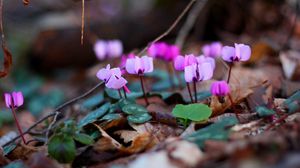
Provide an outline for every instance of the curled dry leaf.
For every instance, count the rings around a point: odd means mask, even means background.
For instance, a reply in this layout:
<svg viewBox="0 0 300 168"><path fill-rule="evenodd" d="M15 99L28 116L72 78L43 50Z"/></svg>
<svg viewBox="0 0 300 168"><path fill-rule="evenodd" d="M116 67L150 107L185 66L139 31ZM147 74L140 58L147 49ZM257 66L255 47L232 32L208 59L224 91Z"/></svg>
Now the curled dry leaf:
<svg viewBox="0 0 300 168"><path fill-rule="evenodd" d="M9 160L13 160L20 159L25 160L29 159L30 155L37 152L42 151L46 151L46 146L37 147L21 144L17 146L12 152L7 155L7 158L11 159Z"/></svg>
<svg viewBox="0 0 300 168"><path fill-rule="evenodd" d="M3 69L4 70L0 71L0 78L7 76L12 65L12 55L8 48L3 44L2 44L2 48L4 55ZM3 41L1 42L3 43Z"/></svg>
<svg viewBox="0 0 300 168"><path fill-rule="evenodd" d="M145 150L149 149L155 145L155 141L153 141L153 137L148 133L143 133L145 134L140 134L133 139L131 145L128 147L122 147L121 150L122 152L132 154L144 151Z"/></svg>
<svg viewBox="0 0 300 168"><path fill-rule="evenodd" d="M25 5L29 5L30 1L31 0L23 0L23 4Z"/></svg>
<svg viewBox="0 0 300 168"><path fill-rule="evenodd" d="M295 79L297 75L298 77L300 73L300 56L299 52L290 50L291 51L281 52L280 55L280 59L281 61L284 74L287 79Z"/></svg>
<svg viewBox="0 0 300 168"><path fill-rule="evenodd" d="M42 168L40 167L47 168L62 168L61 164L60 166L59 163L55 160L51 159L45 155L46 154L42 152L39 152L32 154L27 162L26 162L29 167L32 168Z"/></svg>

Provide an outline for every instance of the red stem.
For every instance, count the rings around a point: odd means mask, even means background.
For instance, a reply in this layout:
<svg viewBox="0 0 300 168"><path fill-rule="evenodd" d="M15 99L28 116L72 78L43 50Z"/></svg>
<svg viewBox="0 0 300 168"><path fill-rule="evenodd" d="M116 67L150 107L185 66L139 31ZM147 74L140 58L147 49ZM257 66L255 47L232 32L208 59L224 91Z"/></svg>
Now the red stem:
<svg viewBox="0 0 300 168"><path fill-rule="evenodd" d="M289 115L286 114L284 115L274 122L268 127L267 126L266 131L270 130L272 128L278 123L280 123L288 117Z"/></svg>
<svg viewBox="0 0 300 168"><path fill-rule="evenodd" d="M144 99L147 107L149 104L148 99L147 99L145 90L144 86L143 77L142 75L138 75L140 76L140 80L143 93Z"/></svg>
<svg viewBox="0 0 300 168"><path fill-rule="evenodd" d="M14 106L13 104L11 108L13 115L15 121L19 132L24 144L26 144L26 140L25 139L21 128L16 116L15 110L13 106Z"/></svg>
<svg viewBox="0 0 300 168"><path fill-rule="evenodd" d="M191 92L191 90L188 82L186 82L187 88L190 96L191 102L192 104L194 102L193 99Z"/></svg>
<svg viewBox="0 0 300 168"><path fill-rule="evenodd" d="M194 93L195 103L197 103L197 90L196 81L193 81Z"/></svg>
<svg viewBox="0 0 300 168"><path fill-rule="evenodd" d="M233 64L234 63L230 63L229 66L229 70L228 74L227 83L229 84L230 79L231 75L231 72Z"/></svg>

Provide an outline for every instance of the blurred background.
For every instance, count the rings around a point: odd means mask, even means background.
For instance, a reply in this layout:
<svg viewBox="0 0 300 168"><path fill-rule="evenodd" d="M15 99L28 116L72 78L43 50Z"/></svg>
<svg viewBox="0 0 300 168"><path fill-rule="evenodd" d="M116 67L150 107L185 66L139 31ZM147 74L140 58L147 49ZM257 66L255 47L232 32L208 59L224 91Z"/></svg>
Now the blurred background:
<svg viewBox="0 0 300 168"><path fill-rule="evenodd" d="M143 47L169 27L190 1L186 0L85 0L85 25L84 44L80 45L81 17L81 0L31 0L28 6L24 6L21 0L4 0L4 30L8 46L13 55L13 65L11 73L0 81L1 94L9 91L20 90L24 93L26 106L22 108L34 116L39 116L42 112L49 111L67 99L80 94L87 90L97 82L95 73L103 61L98 60L92 47L97 39L120 39L123 43L125 53L135 51ZM252 63L256 63L267 58L278 58L280 52L290 50L296 51L300 50L299 40L300 34L300 21L297 15L297 0L209 0L204 2L204 6L196 15L196 20L188 34L182 49L182 54L192 52L196 54L200 53L201 47L205 42L218 41L232 45L234 41L250 44L253 48ZM178 33L185 22L187 15L179 24L163 41L174 43ZM0 125L11 121L10 112L0 112ZM295 81L299 80L299 75L290 79ZM4 58L1 52L1 61ZM278 60L275 64L281 64ZM27 119L29 124L31 119Z"/></svg>

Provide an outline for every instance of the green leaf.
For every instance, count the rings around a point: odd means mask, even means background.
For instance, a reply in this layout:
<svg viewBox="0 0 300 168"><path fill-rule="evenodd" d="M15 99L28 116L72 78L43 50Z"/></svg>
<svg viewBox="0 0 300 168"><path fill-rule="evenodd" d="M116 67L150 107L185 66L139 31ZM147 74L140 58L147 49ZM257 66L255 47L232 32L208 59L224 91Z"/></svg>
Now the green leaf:
<svg viewBox="0 0 300 168"><path fill-rule="evenodd" d="M94 143L94 141L92 137L86 134L81 133L77 133L76 135L75 133L74 139L79 142L86 145L89 145Z"/></svg>
<svg viewBox="0 0 300 168"><path fill-rule="evenodd" d="M284 105L288 108L288 112L291 113L295 112L299 110L300 110L300 91L297 91L297 92L284 101Z"/></svg>
<svg viewBox="0 0 300 168"><path fill-rule="evenodd" d="M108 111L108 108L109 110L111 104L109 103L107 103L103 105L99 108L93 111L86 116L82 119L79 121L78 126L78 127L82 127L97 120L99 118L105 115Z"/></svg>
<svg viewBox="0 0 300 168"><path fill-rule="evenodd" d="M144 123L150 120L151 120L152 116L147 113L135 113L134 115L130 115L127 117L128 121L132 123L136 123L139 124Z"/></svg>
<svg viewBox="0 0 300 168"><path fill-rule="evenodd" d="M119 100L120 98L118 91L114 89L105 88L105 94L110 98L115 100ZM143 94L142 92L134 92L132 91L131 93L127 94L127 98L131 99L135 99L144 95ZM122 94L123 96L123 93Z"/></svg>
<svg viewBox="0 0 300 168"><path fill-rule="evenodd" d="M14 150L17 146L15 143L11 143L13 144L8 145L3 148L4 153L4 157L5 156Z"/></svg>
<svg viewBox="0 0 300 168"><path fill-rule="evenodd" d="M229 125L230 126L234 125L238 123L238 120L235 118L237 117L226 117L217 122L199 130L191 134L184 137L184 139L192 142L197 144L200 148L203 148L204 146L204 142L207 140L227 140L229 135L229 131L230 130L226 129Z"/></svg>
<svg viewBox="0 0 300 168"><path fill-rule="evenodd" d="M121 114L111 113L109 114L107 114L101 118L101 120L105 120L109 121L118 119L122 117Z"/></svg>
<svg viewBox="0 0 300 168"><path fill-rule="evenodd" d="M100 94L97 94L89 98L84 101L83 100L82 107L82 108L87 109L92 109L101 103L104 99L104 96L102 91Z"/></svg>
<svg viewBox="0 0 300 168"><path fill-rule="evenodd" d="M173 115L178 118L188 119L194 121L201 121L206 120L211 116L212 112L212 111L207 105L203 104L195 104L183 105L180 104L176 105L172 112Z"/></svg>
<svg viewBox="0 0 300 168"><path fill-rule="evenodd" d="M256 111L260 117L265 117L270 116L275 114L275 111L272 110L267 108L268 107L261 106L257 106L256 109Z"/></svg>
<svg viewBox="0 0 300 168"><path fill-rule="evenodd" d="M123 112L129 115L134 114L144 113L148 113L147 109L144 107L140 105L134 104L127 104L129 105L125 105L122 109Z"/></svg>
<svg viewBox="0 0 300 168"><path fill-rule="evenodd" d="M73 161L75 157L76 153L75 143L72 137L61 134L56 134L58 135L54 135L49 141L48 147L48 151L51 157L52 157L61 163L69 163Z"/></svg>

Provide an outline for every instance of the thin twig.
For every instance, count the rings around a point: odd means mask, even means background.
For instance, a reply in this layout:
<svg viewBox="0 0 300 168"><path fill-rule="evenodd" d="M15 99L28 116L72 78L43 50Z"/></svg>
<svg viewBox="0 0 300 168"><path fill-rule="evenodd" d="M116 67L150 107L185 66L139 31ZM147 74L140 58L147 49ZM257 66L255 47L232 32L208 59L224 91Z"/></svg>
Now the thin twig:
<svg viewBox="0 0 300 168"><path fill-rule="evenodd" d="M84 37L84 33L85 19L85 0L82 0L82 9L81 24L81 45L83 45Z"/></svg>
<svg viewBox="0 0 300 168"><path fill-rule="evenodd" d="M61 113L57 111L56 110L55 115L52 121L49 125L46 132L46 142L45 140L46 143L45 144L49 143L48 142L50 132L54 124L56 123L58 115Z"/></svg>
<svg viewBox="0 0 300 168"><path fill-rule="evenodd" d="M19 135L14 138L3 145L3 147L8 145L17 140L23 135L28 134L31 130L44 121L51 117L56 115L57 114L55 113L60 111L67 106L72 104L83 98L84 98L92 93L104 83L102 82L100 82L91 89L86 92L83 94L75 98L74 98L59 106L52 112L39 120L36 122L25 131L24 131L22 135Z"/></svg>
<svg viewBox="0 0 300 168"><path fill-rule="evenodd" d="M175 44L180 48L182 48L185 42L186 38L188 35L193 26L194 26L197 19L201 11L206 4L208 0L199 0L193 7L189 13L187 18L184 24L181 28L176 39Z"/></svg>
<svg viewBox="0 0 300 168"><path fill-rule="evenodd" d="M164 32L152 41L142 50L136 55L141 56L152 44L157 42L166 36L174 29L184 16L189 10L192 6L197 0L191 0L189 3L180 14L169 28Z"/></svg>

